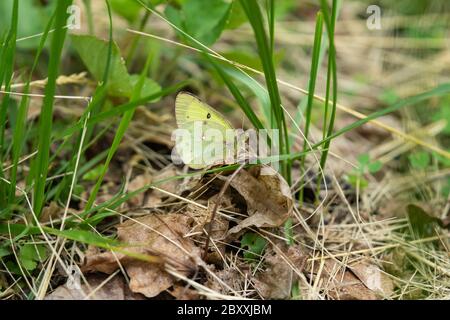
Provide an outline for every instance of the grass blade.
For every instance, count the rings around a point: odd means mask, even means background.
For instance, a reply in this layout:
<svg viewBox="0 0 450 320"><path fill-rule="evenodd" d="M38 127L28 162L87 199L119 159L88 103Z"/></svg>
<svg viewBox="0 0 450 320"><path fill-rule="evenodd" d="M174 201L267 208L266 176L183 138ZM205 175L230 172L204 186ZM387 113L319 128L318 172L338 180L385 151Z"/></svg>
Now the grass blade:
<svg viewBox="0 0 450 320"><path fill-rule="evenodd" d="M279 135L279 145L281 152L286 154L290 152L288 131L282 107L275 70L274 64L269 42L264 27L263 20L260 8L256 0L239 0L246 14L253 29L258 48L258 50L262 64L270 99L271 101L273 114L276 122L272 124L272 128L281 130L283 133ZM289 160L281 163L282 171L283 175L289 183L291 182L290 170L291 165Z"/></svg>
<svg viewBox="0 0 450 320"><path fill-rule="evenodd" d="M125 112L117 130L106 160L103 166L102 171L93 189L90 194L88 201L86 205L85 210L91 209L95 201L98 192L100 188L109 166L110 162L115 154L130 123L134 115L135 108ZM133 94L131 100L139 99L147 72L149 68L151 60L152 55L149 55L147 59L146 64L140 76L138 83L133 90Z"/></svg>
<svg viewBox="0 0 450 320"><path fill-rule="evenodd" d="M0 68L0 88L4 83L5 90L6 92L10 91L15 59L16 44L18 21L18 16L19 4L18 0L15 0L13 6L11 23L11 27L6 38L6 40L2 49ZM0 178L4 177L3 166L3 160L5 157L5 135L7 118L10 99L10 96L7 92L4 96L0 108ZM6 184L2 181L0 181L0 205L3 209L6 205L7 199Z"/></svg>
<svg viewBox="0 0 450 320"><path fill-rule="evenodd" d="M30 71L30 74L24 90L25 94L21 100L16 121L16 125L13 134L12 156L13 160L10 175L11 185L10 183L9 202L10 204L14 202L15 198L17 176L18 164L21 152L26 139L25 130L26 125L29 101L29 96L27 96L34 71L39 63L39 59L54 21L55 16L53 15L50 19L42 36L37 51L34 62Z"/></svg>
<svg viewBox="0 0 450 320"><path fill-rule="evenodd" d="M334 124L336 112L337 98L337 92L338 84L337 77L336 54L336 50L334 40L335 25L336 21L337 11L337 0L333 0L332 7L332 13L330 18L327 1L321 0L321 5L324 16L325 23L329 39L329 58L328 62L327 83L327 97L325 103L325 110L328 110L328 100L330 88L330 78L332 75L333 85L333 103L329 122L326 136L329 137L333 135ZM321 156L320 165L322 169L325 167L328 154L329 147L332 139L327 139L324 145L324 150ZM317 183L318 187L321 184Z"/></svg>
<svg viewBox="0 0 450 320"><path fill-rule="evenodd" d="M66 25L68 15L67 8L72 2L72 0L61 0L57 2L55 21L55 28L51 45L47 84L45 90L45 95L41 112L39 119L38 130L38 152L36 162L34 198L34 211L39 216L45 201L45 186L48 173L50 147L52 127L53 105L56 88L56 84L62 52L63 47L67 30Z"/></svg>
<svg viewBox="0 0 450 320"><path fill-rule="evenodd" d="M207 59L217 72L225 83L232 94L245 114L252 124L256 129L265 129L262 123L253 110L250 105L244 97L228 75L222 70L222 66L218 65L215 61L206 54L205 53L205 58Z"/></svg>
<svg viewBox="0 0 450 320"><path fill-rule="evenodd" d="M307 106L305 116L304 142L303 147L303 151L306 152L307 148L307 140L308 138L311 120L312 106L313 106L315 89L320 57L321 45L322 41L323 23L323 14L319 11L316 18L316 24L314 40L312 55L311 67L308 92ZM300 170L304 171L305 157L301 158ZM303 200L303 187L299 194L299 200L301 204ZM300 180L300 187L303 183Z"/></svg>

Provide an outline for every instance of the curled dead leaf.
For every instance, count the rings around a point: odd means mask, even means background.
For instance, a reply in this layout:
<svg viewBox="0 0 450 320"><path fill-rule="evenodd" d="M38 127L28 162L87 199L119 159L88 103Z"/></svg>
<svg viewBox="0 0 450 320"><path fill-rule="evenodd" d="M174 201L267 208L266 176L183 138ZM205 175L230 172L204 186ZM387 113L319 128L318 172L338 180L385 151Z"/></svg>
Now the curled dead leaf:
<svg viewBox="0 0 450 320"><path fill-rule="evenodd" d="M314 278L319 276L325 287L325 293L329 298L337 300L377 300L378 298L377 294L366 286L359 278L355 276L353 272L352 272L339 262L331 260L324 260L322 267L320 262L315 262L314 265L308 266L313 269L311 273L306 274L312 274Z"/></svg>
<svg viewBox="0 0 450 320"><path fill-rule="evenodd" d="M361 281L367 288L371 290L375 293L383 297L389 297L393 293L394 289L394 285L391 279L376 266L375 265L363 262L358 263L349 266L349 268Z"/></svg>
<svg viewBox="0 0 450 320"><path fill-rule="evenodd" d="M289 186L282 176L272 168L268 166L259 166L246 170L242 170L232 179L230 184L245 200L247 204L247 212L249 217L240 222L238 225L229 230L229 234L237 233L243 229L251 226L262 227L277 227L282 225L292 213L293 207L292 197Z"/></svg>
<svg viewBox="0 0 450 320"><path fill-rule="evenodd" d="M172 286L176 280L165 271L165 266L169 265L179 273L186 276L193 272L196 268L196 262L200 255L200 249L195 246L192 240L184 237L189 231L190 218L186 215L175 214L158 215L154 214L128 221L118 226L118 239L129 246L123 249L130 253L150 255L160 257L164 264L156 264L134 259L123 254L113 254L109 252L86 255L86 263L82 271L94 271L111 272L118 268L117 259L122 263L130 278L130 289L134 292L141 293L148 297L153 297Z"/></svg>

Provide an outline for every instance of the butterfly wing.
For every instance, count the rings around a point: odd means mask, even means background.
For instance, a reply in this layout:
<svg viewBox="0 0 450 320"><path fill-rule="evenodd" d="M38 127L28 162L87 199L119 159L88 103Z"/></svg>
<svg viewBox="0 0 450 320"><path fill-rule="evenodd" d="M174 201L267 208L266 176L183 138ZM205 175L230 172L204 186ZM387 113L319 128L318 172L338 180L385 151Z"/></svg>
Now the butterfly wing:
<svg viewBox="0 0 450 320"><path fill-rule="evenodd" d="M216 124L220 127L224 127L224 129L233 129L232 125L217 111L205 103L204 103L194 96L186 92L182 92L177 95L175 103L175 113L177 125L181 128L186 123L193 121L203 121L207 123L212 123Z"/></svg>
<svg viewBox="0 0 450 320"><path fill-rule="evenodd" d="M188 130L193 135L195 126L203 133L213 133L209 136L203 136L196 139L194 135L189 148L183 148L177 149L183 161L194 169L202 169L210 165L224 162L225 145L226 129L233 129L232 125L218 112L189 93L182 92L177 95L175 104L176 106L175 111L176 121L179 128ZM196 145L201 144L201 152L194 152L191 147ZM223 139L214 139L214 133L222 135ZM222 153L214 151L221 149Z"/></svg>

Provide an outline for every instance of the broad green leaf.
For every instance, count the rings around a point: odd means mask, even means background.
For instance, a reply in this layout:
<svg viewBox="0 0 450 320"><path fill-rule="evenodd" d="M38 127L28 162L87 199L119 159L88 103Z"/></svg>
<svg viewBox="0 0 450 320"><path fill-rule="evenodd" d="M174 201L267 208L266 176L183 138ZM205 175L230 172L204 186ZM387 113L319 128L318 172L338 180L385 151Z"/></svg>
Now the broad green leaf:
<svg viewBox="0 0 450 320"><path fill-rule="evenodd" d="M253 261L258 259L258 258L263 252L266 246L267 242L266 240L257 234L256 233L248 232L242 237L241 242L241 248L245 249L244 253L243 254L245 259L249 261Z"/></svg>
<svg viewBox="0 0 450 320"><path fill-rule="evenodd" d="M0 259L11 254L11 251L9 249L2 247L0 247Z"/></svg>
<svg viewBox="0 0 450 320"><path fill-rule="evenodd" d="M96 181L101 174L102 170L102 165L99 165L85 173L82 178L83 180L92 181Z"/></svg>
<svg viewBox="0 0 450 320"><path fill-rule="evenodd" d="M117 13L119 15L131 22L135 21L138 17L141 9L142 9L142 7L137 1L133 0L110 0L110 4L113 11Z"/></svg>
<svg viewBox="0 0 450 320"><path fill-rule="evenodd" d="M442 226L442 222L437 218L433 217L420 207L416 205L411 204L407 206L407 214L409 222L416 237L423 238L433 236L435 233L434 229L438 226Z"/></svg>
<svg viewBox="0 0 450 320"><path fill-rule="evenodd" d="M346 178L347 181L351 186L355 188L359 187L360 190L364 190L368 186L368 182L363 176L358 173L352 173L354 174L349 174Z"/></svg>
<svg viewBox="0 0 450 320"><path fill-rule="evenodd" d="M42 32L45 28L55 8L56 1L50 1L47 5L43 5L40 1L23 0L19 2L18 23L18 37L24 37L38 34ZM0 34L4 34L10 27L11 23L11 14L13 1L9 0L2 0L0 3ZM23 49L36 49L39 45L40 37L33 37L35 38L30 38L25 41L17 41L17 47Z"/></svg>
<svg viewBox="0 0 450 320"><path fill-rule="evenodd" d="M426 169L430 163L431 159L429 153L421 151L422 152L417 152L412 154L408 156L408 158L413 168L421 170Z"/></svg>
<svg viewBox="0 0 450 320"><path fill-rule="evenodd" d="M147 96L152 95L160 91L161 91L161 86L153 80L149 78L145 78L144 81L141 92L140 97L144 97ZM138 83L138 82L140 75L136 74L134 74L130 76L131 83L134 88ZM148 102L154 102L159 100L160 98L159 97L155 99Z"/></svg>
<svg viewBox="0 0 450 320"><path fill-rule="evenodd" d="M90 35L72 35L71 38L73 44L90 73L100 82L102 79L106 66L108 51L108 42ZM118 46L114 43L112 47L111 65L108 80L108 89L110 95L116 96L129 97L131 94L133 88L124 60L121 56Z"/></svg>
<svg viewBox="0 0 450 320"><path fill-rule="evenodd" d="M37 262L33 260L29 260L24 258L20 260L21 264L22 267L29 271L30 271L34 270L37 266Z"/></svg>
<svg viewBox="0 0 450 320"><path fill-rule="evenodd" d="M381 170L382 166L383 166L382 162L378 161L374 161L376 162L372 162L367 165L368 171L371 173L375 173Z"/></svg>
<svg viewBox="0 0 450 320"><path fill-rule="evenodd" d="M36 268L38 262L42 262L46 259L47 255L46 249L44 245L25 244L20 248L19 255L19 259L21 263L22 267L30 271Z"/></svg>
<svg viewBox="0 0 450 320"><path fill-rule="evenodd" d="M226 29L235 29L239 27L247 21L247 18L243 9L239 1L236 0L232 2L232 4L231 9L228 20L226 24Z"/></svg>
<svg viewBox="0 0 450 320"><path fill-rule="evenodd" d="M223 0L210 0L206 1L202 0L187 0L183 2L180 11L171 6L167 6L165 12L166 16L171 22L197 40L206 45L212 45L219 37L225 27L232 7L231 3Z"/></svg>
<svg viewBox="0 0 450 320"><path fill-rule="evenodd" d="M361 167L364 167L368 165L370 161L370 158L368 154L362 154L360 155L359 155L357 159L359 164L360 164Z"/></svg>
<svg viewBox="0 0 450 320"><path fill-rule="evenodd" d="M388 89L383 92L380 97L379 97L381 101L389 105L395 104L400 98L397 93L393 90L392 89Z"/></svg>
<svg viewBox="0 0 450 320"><path fill-rule="evenodd" d="M18 265L14 262L10 260L6 262L6 266L9 272L11 272L13 274L18 274L18 275L22 274L22 273Z"/></svg>

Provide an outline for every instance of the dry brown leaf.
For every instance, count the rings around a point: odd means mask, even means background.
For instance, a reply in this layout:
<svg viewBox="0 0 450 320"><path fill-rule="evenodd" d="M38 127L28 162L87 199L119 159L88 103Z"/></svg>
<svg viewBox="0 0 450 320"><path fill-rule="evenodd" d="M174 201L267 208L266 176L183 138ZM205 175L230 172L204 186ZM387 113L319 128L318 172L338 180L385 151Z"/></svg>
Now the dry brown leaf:
<svg viewBox="0 0 450 320"><path fill-rule="evenodd" d="M174 177L178 175L176 168L173 165L169 165L153 177L153 181L157 184L154 186L169 193L177 194L179 185L182 183L182 179L170 179L170 178ZM162 200L168 197L167 193L159 191L160 190L153 189L149 196L147 198L145 202L145 207L154 207L162 202ZM165 180L165 179L169 179L169 180L159 183L157 182Z"/></svg>
<svg viewBox="0 0 450 320"><path fill-rule="evenodd" d="M392 280L375 265L363 262L359 262L359 263L349 266L349 268L361 281L364 285L375 293L383 297L389 297L393 293L394 287Z"/></svg>
<svg viewBox="0 0 450 320"><path fill-rule="evenodd" d="M173 266L182 274L187 275L196 268L193 258L200 257L200 250L193 243L190 239L183 237L189 230L189 217L179 214L168 214L166 215L149 215L133 221L128 221L118 227L118 235L120 240L128 244L145 245L143 246L130 247L128 250L132 252L156 255L162 257L165 261ZM125 267L130 277L130 287L133 292L140 292L148 297L152 297L169 288L174 283L174 279L157 265L139 261L132 261Z"/></svg>
<svg viewBox="0 0 450 320"><path fill-rule="evenodd" d="M247 276L243 276L243 273L247 274L250 278L251 271L243 268L239 271L235 268L229 268L222 270L217 271L213 271L216 277L214 277L208 273L207 276L207 281L205 285L212 290L219 293L226 295L233 294L233 290L236 292L243 292L246 288L246 280Z"/></svg>
<svg viewBox="0 0 450 320"><path fill-rule="evenodd" d="M254 280L255 286L260 294L266 299L287 299L291 297L291 289L294 282L298 280L298 276L296 272L302 272L307 257L302 251L299 246L291 246L287 249L284 247L269 255L266 256L265 261L266 267L265 271L258 275L257 279ZM279 251L283 249L283 253Z"/></svg>
<svg viewBox="0 0 450 320"><path fill-rule="evenodd" d="M40 217L40 222L45 223L49 222L62 216L64 209L59 206L56 202L52 202L47 206L43 208L42 213Z"/></svg>
<svg viewBox="0 0 450 320"><path fill-rule="evenodd" d="M286 181L272 168L268 166L255 167L250 170L242 170L232 179L230 184L234 189L240 193L247 203L247 212L249 217L240 222L238 225L229 230L229 234L237 233L243 229L251 226L262 227L277 227L283 224L291 214L293 209L293 203L290 189Z"/></svg>
<svg viewBox="0 0 450 320"><path fill-rule="evenodd" d="M86 279L88 284L83 284L78 288L75 287L71 288L67 286L67 284L59 286L51 293L46 296L44 300L82 300L86 299L93 300L141 300L145 298L140 294L132 293L121 276L117 275L102 285L102 284L107 278L107 276L98 274L87 275Z"/></svg>
<svg viewBox="0 0 450 320"><path fill-rule="evenodd" d="M97 271L109 274L113 273L119 267L118 264L119 261L123 263L123 260L127 257L120 253L113 253L109 251L103 251L97 247L89 246L87 251L85 252L84 263L80 270L84 273L87 272L92 272Z"/></svg>
<svg viewBox="0 0 450 320"><path fill-rule="evenodd" d="M374 292L369 289L356 277L348 270L344 272L343 278L339 281L335 281L339 279L334 279L334 288L328 292L329 296L335 299L344 300L377 300L377 297Z"/></svg>
<svg viewBox="0 0 450 320"><path fill-rule="evenodd" d="M188 288L185 286L183 286L175 284L170 292L170 294L178 300L197 300L201 299L199 293L195 290Z"/></svg>
<svg viewBox="0 0 450 320"><path fill-rule="evenodd" d="M321 279L326 289L326 295L332 299L341 300L377 300L378 298L375 293L364 285L362 281L355 276L352 272L338 262L330 260L326 260L320 274ZM313 274L315 278L317 276L320 269L320 262L315 262Z"/></svg>
<svg viewBox="0 0 450 320"><path fill-rule="evenodd" d="M133 192L138 190L152 183L152 178L149 173L145 173L137 176L132 180L129 182L128 187L128 192ZM127 201L127 202L131 208L141 206L143 205L145 193L141 192L132 198Z"/></svg>
<svg viewBox="0 0 450 320"><path fill-rule="evenodd" d="M161 258L165 265L169 265L180 273L187 276L196 268L196 261L200 256L200 251L189 238L183 238L189 231L190 217L180 214L172 214L160 215L152 214L134 220L130 220L118 226L118 241L130 245L123 250L132 253L143 254L156 256ZM134 292L141 293L148 297L154 297L174 284L175 279L165 271L163 265L133 259L122 254L115 254L124 266L130 278L130 289ZM112 272L118 268L116 259L112 253L108 252L104 253L99 252L95 254L86 254L86 262L83 271L93 271Z"/></svg>

